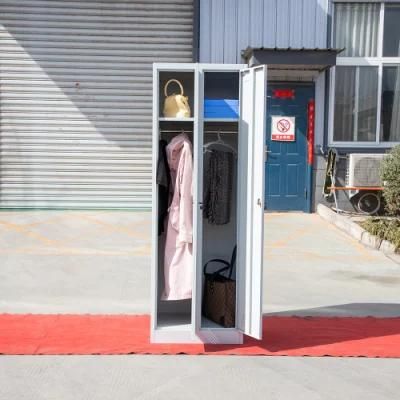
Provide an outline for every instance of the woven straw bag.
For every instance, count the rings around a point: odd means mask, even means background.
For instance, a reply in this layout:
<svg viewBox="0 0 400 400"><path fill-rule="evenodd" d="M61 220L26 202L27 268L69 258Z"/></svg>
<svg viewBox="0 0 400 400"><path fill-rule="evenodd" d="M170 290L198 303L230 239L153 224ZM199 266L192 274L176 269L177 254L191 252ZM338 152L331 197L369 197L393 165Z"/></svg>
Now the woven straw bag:
<svg viewBox="0 0 400 400"><path fill-rule="evenodd" d="M182 84L178 80L174 79L170 79L164 86L164 92L165 96L164 107L163 113L164 117L175 118L190 118L191 114L190 107L188 101L188 97L184 96L184 90ZM176 94L168 95L168 87L171 83L175 83L179 86L181 94Z"/></svg>

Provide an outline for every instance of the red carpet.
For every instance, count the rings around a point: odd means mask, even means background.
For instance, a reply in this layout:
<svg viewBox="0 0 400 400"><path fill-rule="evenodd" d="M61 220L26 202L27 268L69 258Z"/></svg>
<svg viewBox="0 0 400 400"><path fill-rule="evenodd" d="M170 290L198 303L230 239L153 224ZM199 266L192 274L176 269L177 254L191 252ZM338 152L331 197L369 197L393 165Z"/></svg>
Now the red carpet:
<svg viewBox="0 0 400 400"><path fill-rule="evenodd" d="M264 339L260 341L247 338L243 345L186 345L182 344L164 345L149 343L149 316L109 315L31 315L2 314L0 318L0 354L21 354L28 355L45 354L49 355L62 354L194 354L245 355L329 356L400 357L400 318L334 318L264 317Z"/></svg>

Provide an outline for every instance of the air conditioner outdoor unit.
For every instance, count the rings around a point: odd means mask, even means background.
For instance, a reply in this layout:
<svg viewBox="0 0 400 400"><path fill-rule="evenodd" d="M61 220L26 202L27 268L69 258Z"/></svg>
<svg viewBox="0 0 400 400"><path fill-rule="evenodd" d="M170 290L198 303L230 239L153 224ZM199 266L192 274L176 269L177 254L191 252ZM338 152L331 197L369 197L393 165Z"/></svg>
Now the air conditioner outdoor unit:
<svg viewBox="0 0 400 400"><path fill-rule="evenodd" d="M348 157L347 182L348 186L363 187L370 187L383 186L380 178L380 166L385 154L368 154L352 153Z"/></svg>

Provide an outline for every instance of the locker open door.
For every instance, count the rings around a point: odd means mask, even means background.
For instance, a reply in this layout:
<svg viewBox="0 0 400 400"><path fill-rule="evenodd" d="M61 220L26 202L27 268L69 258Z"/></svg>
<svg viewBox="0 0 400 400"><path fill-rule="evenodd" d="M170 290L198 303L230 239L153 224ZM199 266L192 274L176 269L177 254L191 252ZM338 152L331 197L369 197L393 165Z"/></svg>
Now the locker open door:
<svg viewBox="0 0 400 400"><path fill-rule="evenodd" d="M240 74L241 85L240 104L239 144L238 167L239 180L238 197L240 214L238 223L237 284L238 301L237 306L237 328L245 334L258 339L262 338L262 285L263 251L264 180L264 157L266 122L266 105L267 73L265 65L242 70Z"/></svg>

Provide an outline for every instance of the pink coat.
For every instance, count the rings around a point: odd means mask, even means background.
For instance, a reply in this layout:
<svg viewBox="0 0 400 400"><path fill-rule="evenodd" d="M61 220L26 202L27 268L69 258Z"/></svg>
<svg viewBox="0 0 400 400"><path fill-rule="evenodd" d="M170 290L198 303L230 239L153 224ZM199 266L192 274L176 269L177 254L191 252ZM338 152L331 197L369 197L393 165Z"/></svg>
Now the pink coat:
<svg viewBox="0 0 400 400"><path fill-rule="evenodd" d="M172 188L172 201L169 209L164 259L164 269L165 281L164 292L162 296L162 300L178 300L191 298L192 294L192 276L193 264L192 245L193 223L193 203L192 186L193 172L192 145L186 134L180 134L172 139L166 148L168 163L170 168Z"/></svg>

